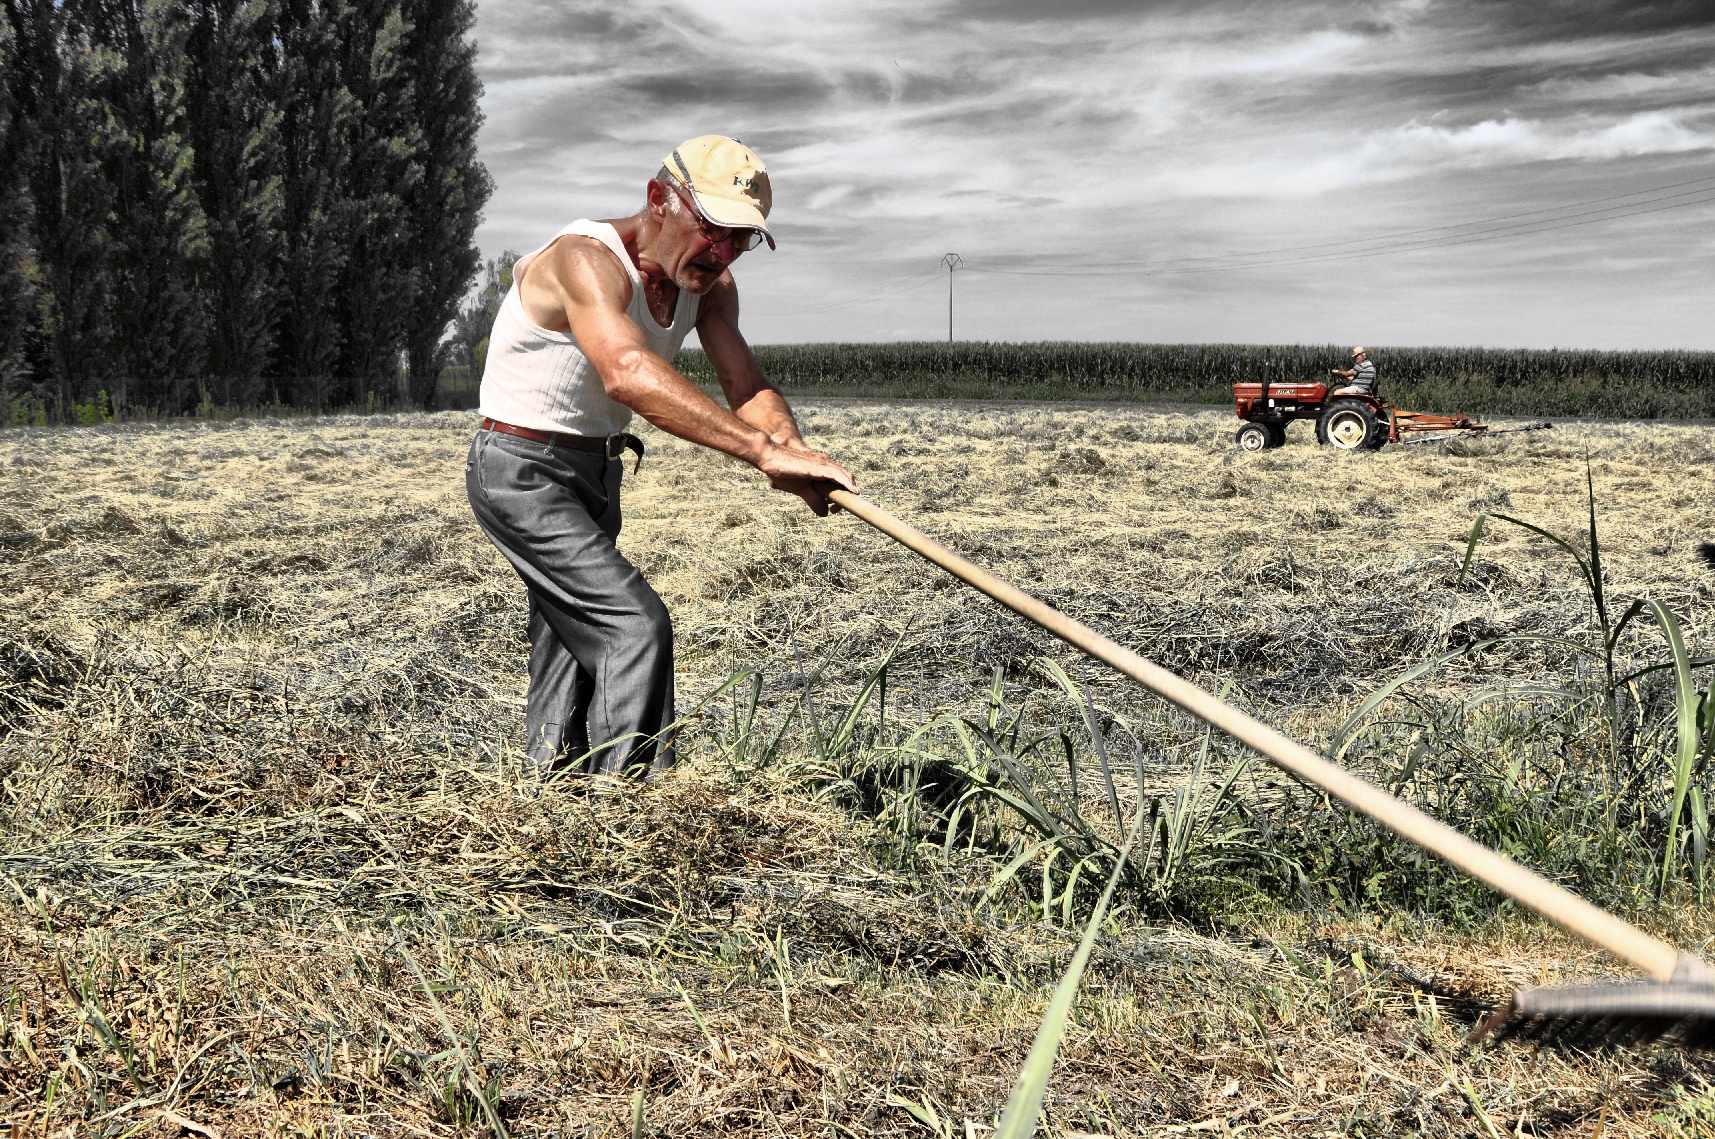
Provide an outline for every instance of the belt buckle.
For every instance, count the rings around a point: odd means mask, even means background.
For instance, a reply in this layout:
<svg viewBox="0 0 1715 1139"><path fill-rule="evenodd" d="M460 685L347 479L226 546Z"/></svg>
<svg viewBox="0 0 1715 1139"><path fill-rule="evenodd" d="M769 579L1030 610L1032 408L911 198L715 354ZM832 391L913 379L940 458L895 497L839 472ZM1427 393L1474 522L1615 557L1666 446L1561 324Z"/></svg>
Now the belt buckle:
<svg viewBox="0 0 1715 1139"><path fill-rule="evenodd" d="M612 433L605 438L604 454L607 461L621 460L626 449L626 441L624 433Z"/></svg>

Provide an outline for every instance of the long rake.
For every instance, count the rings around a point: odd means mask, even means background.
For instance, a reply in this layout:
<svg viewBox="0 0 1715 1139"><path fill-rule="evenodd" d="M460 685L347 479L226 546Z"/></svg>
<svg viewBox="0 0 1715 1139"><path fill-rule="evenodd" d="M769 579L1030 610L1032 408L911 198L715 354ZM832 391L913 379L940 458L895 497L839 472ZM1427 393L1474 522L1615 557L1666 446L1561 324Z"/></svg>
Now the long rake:
<svg viewBox="0 0 1715 1139"><path fill-rule="evenodd" d="M1607 1045L1635 1045L1662 1039L1697 1048L1715 1047L1715 975L1700 957L1676 949L1434 819L1230 705L982 569L862 497L830 486L825 495L841 508L1091 657L1106 663L1187 712L1228 733L1281 768L1325 792L1568 931L1635 965L1652 980L1522 989L1479 1022L1468 1039L1519 1037L1565 1047L1591 1049Z"/></svg>

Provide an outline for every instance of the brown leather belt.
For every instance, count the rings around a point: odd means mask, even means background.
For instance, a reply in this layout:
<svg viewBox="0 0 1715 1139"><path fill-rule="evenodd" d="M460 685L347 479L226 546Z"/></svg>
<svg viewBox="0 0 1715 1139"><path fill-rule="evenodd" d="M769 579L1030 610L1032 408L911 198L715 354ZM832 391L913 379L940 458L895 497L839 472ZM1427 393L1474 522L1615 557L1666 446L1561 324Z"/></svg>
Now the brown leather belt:
<svg viewBox="0 0 1715 1139"><path fill-rule="evenodd" d="M627 432L616 433L600 438L557 432L545 432L519 426L484 417L480 425L481 429L508 434L550 446L568 448L604 455L610 461L621 458L626 449L633 451L637 457L634 473L640 466L644 451L643 442L636 436Z"/></svg>

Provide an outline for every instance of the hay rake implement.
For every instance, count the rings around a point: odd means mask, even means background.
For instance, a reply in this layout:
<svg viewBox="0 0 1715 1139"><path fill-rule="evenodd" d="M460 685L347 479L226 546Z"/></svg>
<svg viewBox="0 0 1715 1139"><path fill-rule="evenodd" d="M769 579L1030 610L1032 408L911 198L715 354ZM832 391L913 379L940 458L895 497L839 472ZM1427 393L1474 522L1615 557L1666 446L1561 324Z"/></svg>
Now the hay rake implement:
<svg viewBox="0 0 1715 1139"><path fill-rule="evenodd" d="M1261 382L1238 382L1232 386L1238 418L1244 421L1234 440L1243 451L1261 451L1285 444L1287 425L1296 420L1314 421L1318 443L1339 450L1376 450L1388 443L1415 444L1464 437L1491 436L1551 429L1553 424L1544 422L1497 430L1474 417L1462 414L1444 415L1400 410L1378 395L1336 391L1324 382L1269 382L1266 372Z"/></svg>
<svg viewBox="0 0 1715 1139"><path fill-rule="evenodd" d="M982 569L862 497L828 484L827 497L844 510L1079 650L1121 672L1187 712L1224 731L1286 771L1325 792L1559 926L1639 968L1652 980L1524 989L1478 1023L1468 1039L1519 1037L1572 1048L1642 1044L1659 1038L1691 1047L1715 1047L1715 977L1700 957L1682 952L1456 831L1225 702Z"/></svg>

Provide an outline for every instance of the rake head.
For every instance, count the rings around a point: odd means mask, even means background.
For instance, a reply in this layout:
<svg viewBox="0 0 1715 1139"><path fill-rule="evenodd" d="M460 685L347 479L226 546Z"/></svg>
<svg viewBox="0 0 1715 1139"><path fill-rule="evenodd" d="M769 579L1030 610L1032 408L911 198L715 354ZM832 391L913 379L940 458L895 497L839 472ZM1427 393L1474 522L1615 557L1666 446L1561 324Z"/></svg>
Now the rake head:
<svg viewBox="0 0 1715 1139"><path fill-rule="evenodd" d="M1700 958L1682 953L1671 980L1621 982L1519 989L1511 1000L1483 1018L1466 1039L1469 1044L1485 1038L1532 1040L1550 1047L1592 1051L1607 1047L1638 1047L1658 1040L1686 1048L1715 1049L1715 976Z"/></svg>

